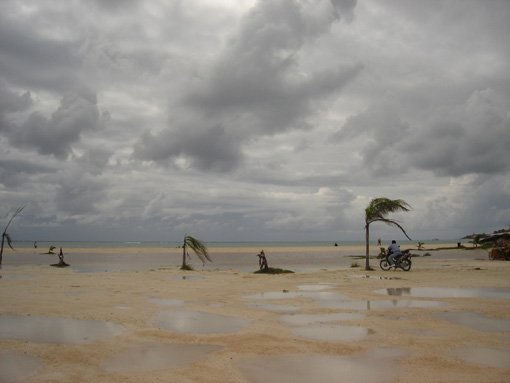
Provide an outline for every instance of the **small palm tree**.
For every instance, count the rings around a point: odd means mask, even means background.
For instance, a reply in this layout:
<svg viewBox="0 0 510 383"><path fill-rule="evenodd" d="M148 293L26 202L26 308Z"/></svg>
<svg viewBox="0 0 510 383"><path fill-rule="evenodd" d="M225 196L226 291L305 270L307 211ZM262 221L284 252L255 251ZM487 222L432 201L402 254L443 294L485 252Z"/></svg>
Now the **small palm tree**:
<svg viewBox="0 0 510 383"><path fill-rule="evenodd" d="M8 246L12 249L13 249L12 243L12 239L11 238L7 232L8 228L13 220L17 215L21 213L25 206L21 206L23 207L18 207L9 220L3 231L2 235L0 251L0 266L2 263L2 261L4 246L5 241L7 241Z"/></svg>
<svg viewBox="0 0 510 383"><path fill-rule="evenodd" d="M183 248L183 254L181 270L189 270L192 268L186 264L186 257L188 256L187 249L188 247L194 251L194 252L202 262L204 265L207 260L213 262L209 255L205 244L193 237L186 234L184 237L182 248Z"/></svg>
<svg viewBox="0 0 510 383"><path fill-rule="evenodd" d="M386 216L390 213L401 211L409 211L411 208L409 204L403 200L398 199L394 200L382 197L380 198L376 198L371 201L365 210L365 220L366 242L366 261L365 270L370 270L369 259L369 225L374 222L380 221L399 228L410 241L411 239L399 223L394 220L389 220Z"/></svg>

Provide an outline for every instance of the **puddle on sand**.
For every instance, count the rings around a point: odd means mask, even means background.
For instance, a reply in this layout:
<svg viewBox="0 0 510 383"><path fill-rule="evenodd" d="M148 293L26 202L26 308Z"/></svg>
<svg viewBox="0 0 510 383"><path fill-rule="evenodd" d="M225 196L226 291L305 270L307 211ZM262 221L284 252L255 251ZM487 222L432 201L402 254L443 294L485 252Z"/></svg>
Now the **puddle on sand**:
<svg viewBox="0 0 510 383"><path fill-rule="evenodd" d="M35 374L42 364L40 362L37 358L11 351L0 351L0 382L5 383L23 382Z"/></svg>
<svg viewBox="0 0 510 383"><path fill-rule="evenodd" d="M201 275L177 275L169 278L169 279L174 280L183 280L188 281L201 280L205 279L205 277Z"/></svg>
<svg viewBox="0 0 510 383"><path fill-rule="evenodd" d="M256 308L278 313L290 312L294 312L300 309L299 308L298 306L291 305L275 304L271 304L267 303L269 304L252 304L249 306Z"/></svg>
<svg viewBox="0 0 510 383"><path fill-rule="evenodd" d="M134 347L116 355L102 363L101 367L108 372L143 372L175 368L194 363L203 359L207 354L221 349L221 346L201 344L145 344L140 346Z"/></svg>
<svg viewBox="0 0 510 383"><path fill-rule="evenodd" d="M460 359L468 363L484 366L499 368L510 368L510 351L508 350L488 348L478 347L465 347L454 350L451 354L454 358Z"/></svg>
<svg viewBox="0 0 510 383"><path fill-rule="evenodd" d="M26 274L1 274L0 277L0 279L7 280L30 280L34 279L34 276L33 276Z"/></svg>
<svg viewBox="0 0 510 383"><path fill-rule="evenodd" d="M23 340L40 343L88 343L121 334L123 330L122 326L113 323L93 320L77 320L68 318L56 317L30 316L26 316L6 314L0 314L0 339L10 339Z"/></svg>
<svg viewBox="0 0 510 383"><path fill-rule="evenodd" d="M506 332L510 331L510 319L500 319L488 317L478 313L470 312L444 312L436 314L440 318L464 326L470 327L476 330L490 332Z"/></svg>
<svg viewBox="0 0 510 383"><path fill-rule="evenodd" d="M342 357L316 354L306 355L263 356L254 358L240 360L237 365L249 382L258 383L338 383L339 381L353 383L387 383L393 381L399 366L389 361L368 356L352 357Z"/></svg>
<svg viewBox="0 0 510 383"><path fill-rule="evenodd" d="M394 296L407 296L433 298L483 298L506 299L510 299L510 289L500 288L446 288L426 287L408 288L402 287L404 288L391 288L376 290L375 292L379 294Z"/></svg>
<svg viewBox="0 0 510 383"><path fill-rule="evenodd" d="M320 283L316 284L306 284L297 286L298 289L302 291L320 291L330 289L335 287L335 284L327 283Z"/></svg>
<svg viewBox="0 0 510 383"><path fill-rule="evenodd" d="M183 305L184 302L181 300L173 299L155 298L151 298L150 297L149 302L157 305L170 306L179 306Z"/></svg>
<svg viewBox="0 0 510 383"><path fill-rule="evenodd" d="M315 323L336 321L345 320L349 321L354 320L362 320L365 316L361 314L353 313L330 313L328 314L305 314L283 315L280 318L280 320L286 323L293 325L307 325Z"/></svg>
<svg viewBox="0 0 510 383"><path fill-rule="evenodd" d="M348 299L347 297L341 294L335 292L321 291L273 291L271 292L266 292L245 296L246 299L264 299L271 300L284 299L305 298L322 301L329 300Z"/></svg>
<svg viewBox="0 0 510 383"><path fill-rule="evenodd" d="M340 341L349 342L354 341L358 341L364 338L369 334L369 330L367 328L356 326L334 325L324 325L318 324L316 325L310 325L302 327L298 327L292 328L292 332L296 335L302 337L314 340L333 342Z"/></svg>
<svg viewBox="0 0 510 383"><path fill-rule="evenodd" d="M430 337L439 337L445 335L437 331L430 329L410 329L408 330L403 330L403 332L410 334L421 336Z"/></svg>
<svg viewBox="0 0 510 383"><path fill-rule="evenodd" d="M213 333L230 333L239 331L249 324L249 320L242 318L209 313L197 311L179 310L159 312L152 321L153 325L162 329L185 333L198 333L202 334Z"/></svg>
<svg viewBox="0 0 510 383"><path fill-rule="evenodd" d="M345 300L338 301L320 302L320 305L326 307L331 308L351 310L374 310L398 308L429 308L442 307L448 304L443 302L419 300L385 300L367 301Z"/></svg>
<svg viewBox="0 0 510 383"><path fill-rule="evenodd" d="M349 278L372 279L387 280L401 280L404 279L400 277L386 276L371 275L365 274L351 274L353 275L349 275Z"/></svg>

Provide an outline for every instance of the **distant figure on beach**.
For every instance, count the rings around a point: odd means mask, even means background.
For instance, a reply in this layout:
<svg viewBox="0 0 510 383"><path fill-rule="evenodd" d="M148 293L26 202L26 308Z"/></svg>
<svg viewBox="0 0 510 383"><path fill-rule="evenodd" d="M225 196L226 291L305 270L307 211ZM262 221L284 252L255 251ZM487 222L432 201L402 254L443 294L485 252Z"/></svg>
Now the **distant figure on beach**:
<svg viewBox="0 0 510 383"><path fill-rule="evenodd" d="M33 247L36 248L37 248L37 241L34 241Z"/></svg>
<svg viewBox="0 0 510 383"><path fill-rule="evenodd" d="M381 238L378 238L377 242L377 246L381 246L382 245L382 241Z"/></svg>
<svg viewBox="0 0 510 383"><path fill-rule="evenodd" d="M396 257L401 255L401 252L400 247L396 242L395 240L392 240L392 242L390 246L388 248L388 255L389 253L388 260L389 264L392 265L395 263L395 259Z"/></svg>
<svg viewBox="0 0 510 383"><path fill-rule="evenodd" d="M336 243L335 241L334 246L337 247L338 245L337 241Z"/></svg>
<svg viewBox="0 0 510 383"><path fill-rule="evenodd" d="M259 258L259 266L260 270L263 270L268 269L268 265L267 260L265 254L263 250L260 250L262 251L258 254L257 255Z"/></svg>

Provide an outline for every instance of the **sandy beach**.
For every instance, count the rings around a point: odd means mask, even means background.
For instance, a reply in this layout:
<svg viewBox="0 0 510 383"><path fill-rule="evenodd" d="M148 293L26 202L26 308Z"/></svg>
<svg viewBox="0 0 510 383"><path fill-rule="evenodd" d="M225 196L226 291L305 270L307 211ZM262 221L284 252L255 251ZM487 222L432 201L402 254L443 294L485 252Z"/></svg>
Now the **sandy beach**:
<svg viewBox="0 0 510 383"><path fill-rule="evenodd" d="M444 250L427 257L415 257L411 272L379 270L377 260L371 260L374 271L366 272L361 268L351 268L350 264L355 258L344 257L348 262L318 264L316 269L283 275L257 275L231 267L221 270L213 264L201 270L186 272L178 271L179 249L167 250L168 264L130 271L78 272L72 268L59 269L40 264L9 264L12 253L5 254L0 283L0 382L309 382L509 382L510 375L510 262L488 261L485 250ZM101 260L111 254L131 251L134 257L160 253L161 249L94 248L68 250L66 259L73 266L85 252ZM256 248L216 248L211 251L213 259L246 253L256 270ZM363 246L341 247L337 249L306 249L304 253L315 255L325 252L321 259L329 259L329 253L347 255L363 254ZM278 252L287 255L304 251L296 248L272 248L267 251L277 268L290 265L278 263Z"/></svg>

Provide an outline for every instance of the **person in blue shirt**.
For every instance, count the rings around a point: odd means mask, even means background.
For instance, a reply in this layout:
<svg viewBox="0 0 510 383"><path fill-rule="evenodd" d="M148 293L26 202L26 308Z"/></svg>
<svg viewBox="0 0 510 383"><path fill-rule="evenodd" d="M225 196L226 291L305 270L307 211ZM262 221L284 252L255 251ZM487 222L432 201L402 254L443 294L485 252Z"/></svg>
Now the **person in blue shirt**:
<svg viewBox="0 0 510 383"><path fill-rule="evenodd" d="M388 248L388 255L389 253L388 260L390 265L394 265L396 257L401 255L401 252L400 247L396 242L395 240L392 240L392 242L390 246Z"/></svg>

